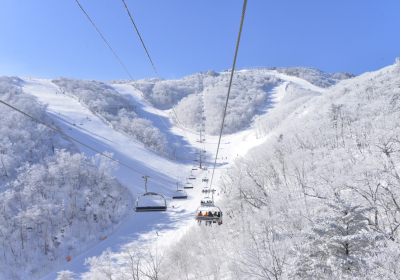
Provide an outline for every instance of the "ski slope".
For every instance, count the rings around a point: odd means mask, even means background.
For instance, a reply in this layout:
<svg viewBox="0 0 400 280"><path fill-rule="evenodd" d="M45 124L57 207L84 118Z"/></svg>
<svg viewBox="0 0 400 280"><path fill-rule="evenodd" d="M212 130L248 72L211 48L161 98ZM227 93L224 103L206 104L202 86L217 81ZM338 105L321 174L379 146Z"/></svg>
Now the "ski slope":
<svg viewBox="0 0 400 280"><path fill-rule="evenodd" d="M154 126L166 134L170 144L179 140L185 147L177 147L178 160L171 160L160 156L146 149L140 143L131 140L119 132L114 130L94 115L77 100L62 94L59 88L51 80L23 78L21 85L24 92L36 96L39 101L48 104L47 112L62 128L66 134L101 152L109 152L113 154L113 158L135 169L139 174L122 166L113 174L131 190L135 198L144 192L144 182L142 178L142 173L150 176L148 183L148 191L160 193L167 199L168 211L159 213L135 213L122 228L105 240L47 275L43 279L57 279L57 271L68 270L76 273L76 277L82 276L88 271L88 267L84 265L86 258L100 255L108 248L117 253L133 245L156 244L167 246L184 234L186 228L197 224L193 218L193 213L200 204L200 200L204 197L200 190L206 185L200 181L205 175L211 180L212 167L218 142L218 136L206 136L206 141L202 143L195 142L199 135L189 131L184 132L173 124L167 111L157 110L144 101L139 92L129 85L110 85L116 90L139 105L137 110L139 117L151 120ZM218 188L218 180L223 172L229 168L235 158L246 154L249 149L262 143L272 135L257 139L250 127L239 133L223 136L217 161L213 187L216 191L216 205L221 194ZM196 148L206 149L208 171L198 169L195 173L197 180L191 180L195 188L185 190L189 196L187 200L173 200L172 195L176 188L175 182L184 183L192 168L193 161L183 159L189 157L185 151L190 151L192 158ZM272 103L276 106L285 94L286 85L289 81L300 80L301 86L315 90L323 91L303 80L276 73L284 82L271 89ZM93 156L95 152L83 146L77 144L86 156ZM266 104L258 114L267 114L271 104ZM166 180L172 183L167 183L154 180L150 178Z"/></svg>

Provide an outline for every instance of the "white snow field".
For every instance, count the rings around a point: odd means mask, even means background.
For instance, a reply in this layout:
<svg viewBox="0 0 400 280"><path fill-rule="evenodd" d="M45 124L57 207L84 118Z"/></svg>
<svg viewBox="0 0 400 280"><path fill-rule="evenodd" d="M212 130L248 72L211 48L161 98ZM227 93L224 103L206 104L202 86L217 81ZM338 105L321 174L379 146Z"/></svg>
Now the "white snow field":
<svg viewBox="0 0 400 280"><path fill-rule="evenodd" d="M181 237L187 228L197 224L192 217L204 195L201 190L206 185L200 180L207 175L211 182L212 167L218 142L218 136L205 136L206 141L200 144L196 141L198 135L187 130L185 138L183 130L173 125L169 116L170 110L162 111L153 109L131 85L111 85L115 90L128 97L138 105L138 113L139 117L151 120L154 126L167 135L169 144L176 142L175 136L184 145L186 150L191 153L190 158L181 146L177 148L178 160L172 160L159 156L143 147L140 143L131 140L122 134L114 130L94 115L78 101L63 94L51 80L23 78L22 88L24 92L36 96L39 101L48 104L47 112L63 129L66 134L101 152L112 152L114 158L121 162L150 177L148 181L148 191L158 193L166 197L168 208L166 212L150 213L136 213L114 234L87 251L67 262L41 279L56 279L58 271L67 270L74 272L76 277L83 277L89 268L84 264L86 258L100 255L108 248L117 253L122 251L126 247L135 244L157 244L167 246ZM216 191L216 202L218 206L218 198L222 195L217 187L221 172L227 169L236 157L245 155L249 149L262 143L273 134L258 138L250 126L240 132L222 137L221 144L214 177L213 187ZM193 163L192 159L196 148L206 149L208 171L197 169L194 173L197 180L190 180L194 188L185 190L188 195L187 199L172 200L172 195L176 188L176 184L171 182L180 182L181 189L192 169ZM275 108L284 95L287 83L293 82L306 89L323 92L324 90L298 78L286 76L275 71L268 71L268 74L277 76L283 81L268 93ZM131 190L135 198L144 193L143 175L121 166L113 175ZM77 144L86 156L93 156L95 152L81 145ZM271 104L267 104L259 110L258 114L267 114ZM154 180L152 178L172 181L168 183Z"/></svg>

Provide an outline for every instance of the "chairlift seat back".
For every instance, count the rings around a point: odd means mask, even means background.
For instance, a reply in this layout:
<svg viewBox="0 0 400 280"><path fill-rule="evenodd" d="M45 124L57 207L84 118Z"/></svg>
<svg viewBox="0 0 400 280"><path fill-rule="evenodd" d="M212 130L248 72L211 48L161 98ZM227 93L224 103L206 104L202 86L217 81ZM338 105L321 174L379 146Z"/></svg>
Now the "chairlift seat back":
<svg viewBox="0 0 400 280"><path fill-rule="evenodd" d="M178 190L174 192L173 195L173 199L187 199L187 193L185 191L181 190Z"/></svg>
<svg viewBox="0 0 400 280"><path fill-rule="evenodd" d="M147 193L141 195L137 198L136 203L135 212L158 212L165 211L167 210L167 206L165 198L161 195L156 193L151 192L147 192Z"/></svg>

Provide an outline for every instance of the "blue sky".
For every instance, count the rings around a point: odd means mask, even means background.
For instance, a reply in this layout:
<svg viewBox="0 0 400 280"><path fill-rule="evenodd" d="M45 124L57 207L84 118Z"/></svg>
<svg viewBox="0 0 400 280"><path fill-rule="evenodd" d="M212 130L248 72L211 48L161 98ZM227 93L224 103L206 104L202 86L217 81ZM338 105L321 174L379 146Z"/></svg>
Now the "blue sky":
<svg viewBox="0 0 400 280"><path fill-rule="evenodd" d="M237 68L260 66L282 67L295 66L315 67L326 72L348 72L356 74L373 71L394 63L395 57L400 57L400 1L339 0L333 1L310 0L290 1L249 0L237 63ZM74 0L42 0L38 1L14 0L0 2L0 75L12 75L51 78L62 77L105 80L129 78L80 9ZM198 72L212 69L219 71L231 68L243 1L234 0L125 0L160 75L167 79L174 79ZM121 0L80 0L81 4L135 79L156 77L127 14Z"/></svg>

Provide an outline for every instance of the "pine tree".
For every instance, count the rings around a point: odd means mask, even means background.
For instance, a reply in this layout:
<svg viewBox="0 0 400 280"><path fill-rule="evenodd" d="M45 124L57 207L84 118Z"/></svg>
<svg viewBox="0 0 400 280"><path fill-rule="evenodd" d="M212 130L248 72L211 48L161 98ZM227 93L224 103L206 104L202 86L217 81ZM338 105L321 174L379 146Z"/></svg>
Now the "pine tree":
<svg viewBox="0 0 400 280"><path fill-rule="evenodd" d="M373 244L372 234L368 227L367 213L372 209L359 205L353 206L348 202L335 196L335 198L326 203L327 208L325 212L321 213L315 219L313 227L307 241L298 252L299 256L297 264L296 274L302 278L327 279L333 277L356 276L363 261L362 259L368 255L370 249Z"/></svg>

